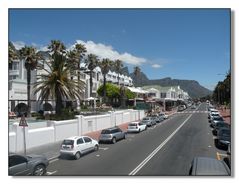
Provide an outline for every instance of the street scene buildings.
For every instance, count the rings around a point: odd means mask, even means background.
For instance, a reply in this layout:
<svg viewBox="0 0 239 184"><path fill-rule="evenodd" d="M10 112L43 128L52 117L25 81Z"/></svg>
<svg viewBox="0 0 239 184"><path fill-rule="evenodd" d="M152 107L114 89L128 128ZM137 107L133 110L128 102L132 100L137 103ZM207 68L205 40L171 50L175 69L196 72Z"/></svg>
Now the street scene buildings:
<svg viewBox="0 0 239 184"><path fill-rule="evenodd" d="M24 176L28 175L41 176L152 176L231 176L233 165L231 149L233 147L231 125L231 93L230 42L230 9L129 9L54 9L10 9L9 13L8 78L8 176ZM55 20L61 20L61 25Z"/></svg>

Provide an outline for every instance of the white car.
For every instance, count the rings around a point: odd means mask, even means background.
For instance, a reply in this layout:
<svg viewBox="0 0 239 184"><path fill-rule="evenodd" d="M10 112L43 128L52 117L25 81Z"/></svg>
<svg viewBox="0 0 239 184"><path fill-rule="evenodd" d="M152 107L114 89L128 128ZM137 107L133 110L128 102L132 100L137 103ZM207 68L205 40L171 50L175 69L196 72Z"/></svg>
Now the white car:
<svg viewBox="0 0 239 184"><path fill-rule="evenodd" d="M95 140L87 136L73 136L75 137L70 137L64 140L63 140L60 151L60 155L66 155L73 156L76 158L74 159L79 159L82 155L83 154L87 153L91 151L96 151L99 149L99 145L98 141Z"/></svg>
<svg viewBox="0 0 239 184"><path fill-rule="evenodd" d="M143 131L147 129L147 125L140 122L132 122L128 124L128 127L127 132L139 132Z"/></svg>

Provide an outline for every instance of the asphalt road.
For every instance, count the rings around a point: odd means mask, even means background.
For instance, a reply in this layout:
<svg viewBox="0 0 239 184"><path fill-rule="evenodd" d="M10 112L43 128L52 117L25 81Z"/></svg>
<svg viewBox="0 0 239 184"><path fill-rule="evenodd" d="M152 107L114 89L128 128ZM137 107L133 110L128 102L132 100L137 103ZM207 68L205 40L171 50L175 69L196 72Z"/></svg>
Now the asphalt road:
<svg viewBox="0 0 239 184"><path fill-rule="evenodd" d="M100 148L99 151L90 153L77 160L66 158L61 158L52 160L48 168L48 175L73 176L89 175L116 176L138 175L149 176L183 176L188 175L191 161L196 156L205 156L219 159L223 159L224 150L219 150L215 147L214 140L207 118L206 104L202 103L196 110L185 110L184 112L175 114L168 119L145 131L138 134L128 134L126 139L120 141L115 144L100 144Z"/></svg>

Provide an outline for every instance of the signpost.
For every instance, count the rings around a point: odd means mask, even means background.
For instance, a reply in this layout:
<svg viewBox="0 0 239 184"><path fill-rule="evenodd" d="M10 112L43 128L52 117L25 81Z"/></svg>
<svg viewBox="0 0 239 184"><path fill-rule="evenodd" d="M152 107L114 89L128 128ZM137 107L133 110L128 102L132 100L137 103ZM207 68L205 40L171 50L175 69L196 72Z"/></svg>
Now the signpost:
<svg viewBox="0 0 239 184"><path fill-rule="evenodd" d="M24 127L23 128L23 136L24 150L24 155L26 155L26 140L25 127L28 126L28 125L25 118L24 114L23 114L20 120L19 125L20 126Z"/></svg>

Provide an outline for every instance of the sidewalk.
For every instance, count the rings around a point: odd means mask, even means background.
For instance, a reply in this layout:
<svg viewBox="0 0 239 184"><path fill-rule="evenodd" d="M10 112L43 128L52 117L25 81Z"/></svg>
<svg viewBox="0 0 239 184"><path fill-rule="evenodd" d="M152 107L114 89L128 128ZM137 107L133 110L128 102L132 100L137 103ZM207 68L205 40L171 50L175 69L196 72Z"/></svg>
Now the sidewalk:
<svg viewBox="0 0 239 184"><path fill-rule="evenodd" d="M37 147L31 148L27 150L27 155L35 154L38 155L43 155L47 157L49 161L57 158L59 157L59 152L62 141L58 141L60 142L51 143ZM100 135L101 130L97 131L96 131L85 134L84 135L88 136L94 139L98 140L98 139ZM117 126L123 130L123 131L127 131L127 127L129 122L128 123L124 123L120 125ZM165 112L169 116L174 114L176 112L174 109L173 111L169 111ZM19 154L23 154L23 152L19 152Z"/></svg>
<svg viewBox="0 0 239 184"><path fill-rule="evenodd" d="M226 123L231 124L231 114L230 109L218 109L219 113L221 114L223 118Z"/></svg>

